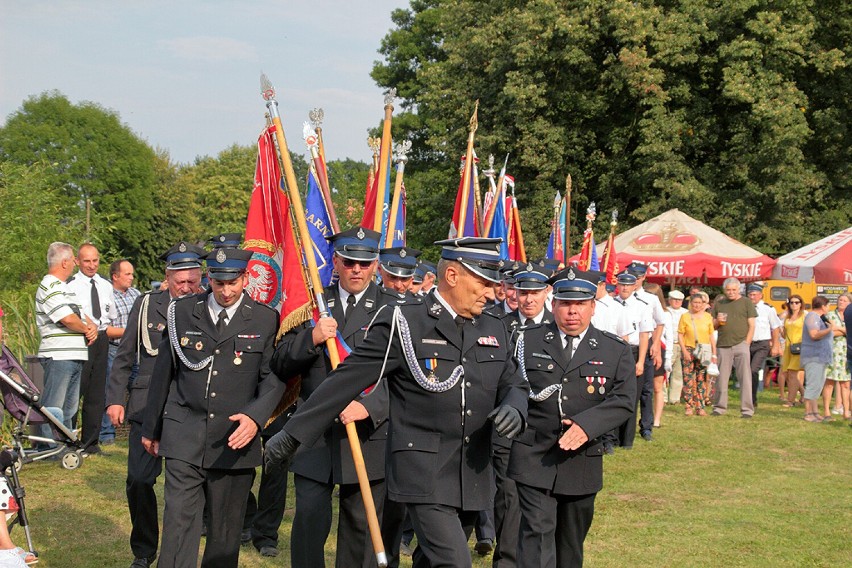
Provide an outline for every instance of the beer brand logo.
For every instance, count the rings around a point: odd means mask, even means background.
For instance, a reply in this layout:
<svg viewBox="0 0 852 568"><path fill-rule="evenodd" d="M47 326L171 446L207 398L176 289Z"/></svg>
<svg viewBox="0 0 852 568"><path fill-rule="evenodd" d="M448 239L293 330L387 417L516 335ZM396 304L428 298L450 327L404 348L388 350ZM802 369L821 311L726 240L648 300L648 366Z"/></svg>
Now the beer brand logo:
<svg viewBox="0 0 852 568"><path fill-rule="evenodd" d="M668 251L684 251L693 249L700 244L700 239L694 234L686 231L686 229L677 222L672 222L663 227L659 233L644 233L635 239L631 243L636 249L643 250Z"/></svg>

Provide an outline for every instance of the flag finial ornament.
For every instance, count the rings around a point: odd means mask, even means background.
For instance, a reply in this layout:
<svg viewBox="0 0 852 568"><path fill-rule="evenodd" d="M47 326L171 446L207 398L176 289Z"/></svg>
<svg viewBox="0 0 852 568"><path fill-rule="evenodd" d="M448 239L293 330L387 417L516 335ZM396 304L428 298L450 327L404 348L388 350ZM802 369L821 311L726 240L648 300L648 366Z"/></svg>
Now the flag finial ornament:
<svg viewBox="0 0 852 568"><path fill-rule="evenodd" d="M611 219L612 219L610 224L614 226L617 225L618 217L618 212L617 208L612 210Z"/></svg>
<svg viewBox="0 0 852 568"><path fill-rule="evenodd" d="M407 163L407 155L410 150L412 146L412 142L409 140L405 140L395 145L394 151L396 156L395 162Z"/></svg>
<svg viewBox="0 0 852 568"><path fill-rule="evenodd" d="M478 127L478 112L479 98L475 102L474 110L470 120L470 132L472 133L476 131Z"/></svg>
<svg viewBox="0 0 852 568"><path fill-rule="evenodd" d="M310 110L308 114L309 119L314 129L320 128L324 118L324 112L322 108L315 108Z"/></svg>
<svg viewBox="0 0 852 568"><path fill-rule="evenodd" d="M273 86L271 82L265 74L266 73L262 73L260 79L261 89L261 93L264 100L269 101L275 99L275 91Z"/></svg>
<svg viewBox="0 0 852 568"><path fill-rule="evenodd" d="M586 220L590 221L594 221L596 217L596 204L595 202L591 202L587 210Z"/></svg>
<svg viewBox="0 0 852 568"><path fill-rule="evenodd" d="M318 138L315 131L307 121L303 123L303 137L308 148L312 148L318 146Z"/></svg>
<svg viewBox="0 0 852 568"><path fill-rule="evenodd" d="M377 137L367 137L367 143L373 154L377 156L379 154L381 146L381 139Z"/></svg>
<svg viewBox="0 0 852 568"><path fill-rule="evenodd" d="M488 168L482 172L487 178L494 178L497 173L494 167L495 158L493 154L489 154L488 161Z"/></svg>
<svg viewBox="0 0 852 568"><path fill-rule="evenodd" d="M385 93L384 100L385 106L392 106L395 98L396 98L396 88L391 88Z"/></svg>

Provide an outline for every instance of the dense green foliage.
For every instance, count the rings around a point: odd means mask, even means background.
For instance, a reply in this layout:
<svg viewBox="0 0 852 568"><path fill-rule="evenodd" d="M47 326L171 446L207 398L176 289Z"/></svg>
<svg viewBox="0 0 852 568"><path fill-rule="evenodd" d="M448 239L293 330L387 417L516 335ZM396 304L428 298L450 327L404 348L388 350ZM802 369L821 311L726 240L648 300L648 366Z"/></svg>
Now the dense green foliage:
<svg viewBox="0 0 852 568"><path fill-rule="evenodd" d="M566 173L573 176L574 235L580 235L586 204L595 200L601 213L616 207L628 226L675 207L763 251L778 254L850 225L850 169L849 94L852 81L848 64L852 8L845 2L746 0L584 0L413 0L410 8L393 12L394 29L385 36L373 77L381 87L397 87L404 109L393 124L416 145L413 154L449 173L463 149L474 101L479 99L478 155L509 153L526 230L527 247L534 253L543 251L553 195L564 187ZM451 180L430 190L444 195L427 216L446 218L457 185Z"/></svg>

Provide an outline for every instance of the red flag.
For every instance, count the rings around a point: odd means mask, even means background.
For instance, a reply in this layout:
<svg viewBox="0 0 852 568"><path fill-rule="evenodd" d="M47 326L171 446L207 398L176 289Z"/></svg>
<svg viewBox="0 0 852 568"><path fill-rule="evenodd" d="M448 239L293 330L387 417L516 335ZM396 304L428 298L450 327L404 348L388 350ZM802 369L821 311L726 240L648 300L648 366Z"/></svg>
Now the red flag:
<svg viewBox="0 0 852 568"><path fill-rule="evenodd" d="M616 259L617 255L615 250L614 239L615 237L614 232L611 232L606 244L603 256L604 260L604 264L603 269L606 273L606 282L610 284L616 284L616 278L619 271L618 263Z"/></svg>
<svg viewBox="0 0 852 568"><path fill-rule="evenodd" d="M591 229L585 229L584 234L583 243L579 257L578 268L583 271L589 270L590 268L592 253L592 248L595 246L594 243L593 233Z"/></svg>
<svg viewBox="0 0 852 568"><path fill-rule="evenodd" d="M255 180L247 218L244 248L253 252L247 271L249 280L247 290L254 300L268 304L280 311L281 334L310 318L312 302L303 270L301 250L296 240L289 212L290 206L288 197L281 187L281 173L274 143L275 126L270 126L259 136Z"/></svg>

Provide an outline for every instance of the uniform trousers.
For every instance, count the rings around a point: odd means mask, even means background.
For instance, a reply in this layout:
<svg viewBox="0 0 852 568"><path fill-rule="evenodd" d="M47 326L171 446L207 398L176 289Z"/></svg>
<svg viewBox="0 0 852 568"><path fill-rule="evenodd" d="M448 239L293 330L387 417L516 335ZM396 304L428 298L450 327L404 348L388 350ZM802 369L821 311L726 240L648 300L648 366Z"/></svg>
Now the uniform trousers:
<svg viewBox="0 0 852 568"><path fill-rule="evenodd" d="M713 403L715 414L724 414L727 410L729 381L732 369L735 367L740 386L741 412L743 416L750 416L754 414L754 407L752 397L752 379L750 363L750 348L744 341L731 347L717 347L718 366L720 374L716 382L716 388Z"/></svg>
<svg viewBox="0 0 852 568"><path fill-rule="evenodd" d="M581 567L583 563L583 544L592 523L596 493L584 495L557 495L548 490L532 487L518 482L517 486L521 512L521 521L519 541L519 566L525 568L566 568Z"/></svg>
<svg viewBox="0 0 852 568"><path fill-rule="evenodd" d="M84 363L80 381L80 396L82 400L82 425L81 442L84 448L90 448L98 445L105 405L105 395L109 342L105 331L101 331L93 344L88 347L88 360Z"/></svg>
<svg viewBox="0 0 852 568"><path fill-rule="evenodd" d="M202 468L177 459L167 459L164 501L163 534L158 568L196 568L201 535L203 510L206 502L210 503L211 514L208 525L206 545L201 564L202 568L237 568L240 548L240 537L248 493L251 487L253 468L223 470Z"/></svg>
<svg viewBox="0 0 852 568"><path fill-rule="evenodd" d="M653 430L653 391L655 367L653 360L649 353L646 357L643 374L637 388L639 395L640 410L639 427L640 435ZM664 352L660 354L664 358ZM635 436L635 427L634 429L634 438Z"/></svg>
<svg viewBox="0 0 852 568"><path fill-rule="evenodd" d="M325 566L324 547L331 528L332 518L332 499L334 484L327 482L321 482L296 474L294 478L296 497L296 509L291 532L291 562L293 567L320 568ZM377 565L367 522L363 501L358 484L340 484L339 489L339 521L337 534L336 563L337 568L353 568L360 566L371 568ZM382 521L383 543L393 542L395 537L397 556L404 512L402 506L386 499L386 486L384 480L370 481L378 518ZM384 514L386 506L388 515L387 521Z"/></svg>
<svg viewBox="0 0 852 568"><path fill-rule="evenodd" d="M493 568L514 568L517 564L518 533L520 524L520 512L516 484L507 474L511 448L495 444L493 450L492 463L494 468L496 481L496 491L494 505L494 511L496 534L497 540L493 555Z"/></svg>
<svg viewBox="0 0 852 568"><path fill-rule="evenodd" d="M408 503L406 507L416 534L418 545L413 554L413 568L453 568L470 567L472 563L468 541L479 512L475 511L465 511L448 505L432 504L418 504Z"/></svg>
<svg viewBox="0 0 852 568"><path fill-rule="evenodd" d="M150 558L156 554L159 537L157 497L154 488L157 477L162 473L162 458L152 456L142 447L141 434L142 425L136 422L130 421L127 468L126 493L132 528L130 538L131 550L136 558Z"/></svg>
<svg viewBox="0 0 852 568"><path fill-rule="evenodd" d="M755 408L758 405L757 396L759 385L759 371L764 368L766 359L770 352L770 340L759 340L751 342L750 349L750 363L752 382L752 401Z"/></svg>

